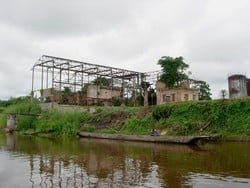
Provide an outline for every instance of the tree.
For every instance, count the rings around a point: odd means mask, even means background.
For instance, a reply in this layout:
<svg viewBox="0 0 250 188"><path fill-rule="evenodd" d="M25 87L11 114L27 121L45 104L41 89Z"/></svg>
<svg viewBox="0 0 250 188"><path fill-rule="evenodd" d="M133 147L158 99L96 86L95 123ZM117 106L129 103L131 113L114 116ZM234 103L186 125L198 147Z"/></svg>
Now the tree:
<svg viewBox="0 0 250 188"><path fill-rule="evenodd" d="M72 93L70 87L64 87L63 94L68 95L70 95Z"/></svg>
<svg viewBox="0 0 250 188"><path fill-rule="evenodd" d="M211 91L209 84L208 85L205 81L201 81L199 84L198 88L199 90L199 100L211 100L211 95L212 95L210 91Z"/></svg>
<svg viewBox="0 0 250 188"><path fill-rule="evenodd" d="M222 89L220 92L220 95L222 99L225 99L228 94L226 89Z"/></svg>
<svg viewBox="0 0 250 188"><path fill-rule="evenodd" d="M158 63L162 68L163 73L160 78L160 81L164 83L169 87L171 88L180 86L181 82L184 80L188 79L188 75L184 72L188 67L189 69L189 65L184 62L184 58L180 56L180 57L173 58L168 56L163 56L158 62Z"/></svg>
<svg viewBox="0 0 250 188"><path fill-rule="evenodd" d="M96 79L92 81L93 84L101 86L110 86L111 84L111 79L108 79L104 77L97 77Z"/></svg>

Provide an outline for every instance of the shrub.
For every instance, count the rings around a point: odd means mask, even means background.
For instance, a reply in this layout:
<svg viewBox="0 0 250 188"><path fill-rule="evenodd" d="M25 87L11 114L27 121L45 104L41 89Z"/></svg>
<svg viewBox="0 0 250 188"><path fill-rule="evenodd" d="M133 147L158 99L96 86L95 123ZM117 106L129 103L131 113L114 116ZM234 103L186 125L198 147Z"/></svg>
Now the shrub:
<svg viewBox="0 0 250 188"><path fill-rule="evenodd" d="M122 99L119 97L113 97L112 100L112 105L115 106L121 106L122 102Z"/></svg>
<svg viewBox="0 0 250 188"><path fill-rule="evenodd" d="M125 124L120 131L122 133L128 134L145 135L149 135L152 129L153 128L154 128L156 122L155 121L152 117L151 115L150 115L143 119L139 119L134 117L128 119Z"/></svg>
<svg viewBox="0 0 250 188"><path fill-rule="evenodd" d="M159 120L163 118L167 118L171 115L172 109L173 107L170 105L159 105L155 107L152 113L152 116L157 120Z"/></svg>

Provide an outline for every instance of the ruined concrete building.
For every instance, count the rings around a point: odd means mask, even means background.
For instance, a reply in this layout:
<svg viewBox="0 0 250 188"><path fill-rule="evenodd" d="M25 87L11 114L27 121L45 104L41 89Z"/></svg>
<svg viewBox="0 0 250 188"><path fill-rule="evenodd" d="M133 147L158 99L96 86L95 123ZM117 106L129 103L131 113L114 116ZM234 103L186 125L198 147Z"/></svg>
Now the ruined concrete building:
<svg viewBox="0 0 250 188"><path fill-rule="evenodd" d="M159 81L158 80L156 84L157 96L157 104L163 104L167 102L187 101L198 101L199 99L199 91L196 89L190 88L189 84L183 84L181 87L177 88L170 88L166 86L167 85Z"/></svg>

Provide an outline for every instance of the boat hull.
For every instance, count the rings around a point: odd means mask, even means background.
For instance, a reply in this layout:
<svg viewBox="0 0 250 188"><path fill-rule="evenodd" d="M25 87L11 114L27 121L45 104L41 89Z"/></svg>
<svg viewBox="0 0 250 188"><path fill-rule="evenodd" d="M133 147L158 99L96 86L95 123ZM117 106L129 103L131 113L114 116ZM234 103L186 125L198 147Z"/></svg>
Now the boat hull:
<svg viewBox="0 0 250 188"><path fill-rule="evenodd" d="M149 142L160 143L166 143L185 144L194 144L201 140L205 140L206 141L210 140L210 137L208 136L157 136L137 135L132 135L112 134L95 133L85 132L80 132L77 134L81 137L89 138L108 139L116 140L133 141Z"/></svg>

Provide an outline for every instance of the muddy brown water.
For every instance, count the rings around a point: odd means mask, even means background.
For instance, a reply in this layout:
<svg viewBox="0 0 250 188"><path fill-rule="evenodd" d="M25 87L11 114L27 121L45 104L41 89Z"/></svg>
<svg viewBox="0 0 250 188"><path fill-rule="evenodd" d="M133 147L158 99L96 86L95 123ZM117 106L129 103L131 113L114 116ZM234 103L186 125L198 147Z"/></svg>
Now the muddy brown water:
<svg viewBox="0 0 250 188"><path fill-rule="evenodd" d="M233 142L215 143L211 143L194 146L162 144L157 144L134 142L76 138L72 139L53 139L27 136L13 135L0 132L0 188L29 187L98 187L103 188L107 187L118 188L136 187L140 188L145 187L162 187L177 188L181 187L190 188L210 188L225 187L250 188L250 143L237 143Z"/></svg>

